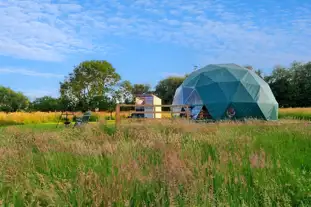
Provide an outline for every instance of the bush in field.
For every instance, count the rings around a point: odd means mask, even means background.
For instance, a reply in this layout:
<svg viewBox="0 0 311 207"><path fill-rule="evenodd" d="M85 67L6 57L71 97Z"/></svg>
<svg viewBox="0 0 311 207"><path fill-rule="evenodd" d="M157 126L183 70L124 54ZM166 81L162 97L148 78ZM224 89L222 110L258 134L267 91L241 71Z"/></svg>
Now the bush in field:
<svg viewBox="0 0 311 207"><path fill-rule="evenodd" d="M141 124L134 123L117 129L104 125L90 125L80 128L54 131L30 130L14 127L3 129L0 134L0 193L0 201L5 205L73 206L260 206L310 206L311 176L310 172L311 164L310 125L301 124L295 125L271 125L261 122L251 122L246 125L227 123L217 125L191 124L187 122L162 121L156 122L148 121Z"/></svg>

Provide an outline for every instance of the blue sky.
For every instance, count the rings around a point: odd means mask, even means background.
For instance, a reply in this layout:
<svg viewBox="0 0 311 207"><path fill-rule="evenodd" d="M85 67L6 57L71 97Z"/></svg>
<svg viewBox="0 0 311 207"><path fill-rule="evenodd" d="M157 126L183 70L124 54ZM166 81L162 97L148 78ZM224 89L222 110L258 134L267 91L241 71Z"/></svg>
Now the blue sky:
<svg viewBox="0 0 311 207"><path fill-rule="evenodd" d="M59 83L68 73L72 71L74 66L85 60L97 59L106 60L112 63L124 80L129 80L133 83L148 83L154 86L160 80L169 75L182 75L191 71L194 65L203 66L214 63L224 63L249 64L262 69L267 75L276 64L287 65L295 60L300 61L306 61L311 60L311 2L307 0L263 0L259 1L239 0L0 0L0 84L22 92L32 98L47 95L58 96Z"/></svg>

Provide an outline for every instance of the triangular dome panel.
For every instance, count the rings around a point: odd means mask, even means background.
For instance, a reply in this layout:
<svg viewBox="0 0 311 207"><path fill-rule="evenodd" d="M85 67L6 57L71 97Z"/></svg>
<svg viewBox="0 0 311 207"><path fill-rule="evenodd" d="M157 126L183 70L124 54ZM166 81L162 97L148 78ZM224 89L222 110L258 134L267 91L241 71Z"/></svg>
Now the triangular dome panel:
<svg viewBox="0 0 311 207"><path fill-rule="evenodd" d="M255 102L259 100L260 94L259 95L260 89L260 85L256 84L252 84L244 82L241 82L241 83L245 88L254 100Z"/></svg>
<svg viewBox="0 0 311 207"><path fill-rule="evenodd" d="M202 73L199 77L199 79L196 83L195 87L197 87L209 85L215 83L209 76L204 73Z"/></svg>
<svg viewBox="0 0 311 207"><path fill-rule="evenodd" d="M223 119L225 116L226 109L228 108L229 104L228 102L221 102L215 103L216 102L212 103L209 103L205 104L205 105L213 119L218 120Z"/></svg>
<svg viewBox="0 0 311 207"><path fill-rule="evenodd" d="M219 86L223 92L226 97L228 102L232 102L231 101L236 92L238 87L239 87L240 83L241 82L236 81L234 82L222 82L218 83Z"/></svg>
<svg viewBox="0 0 311 207"><path fill-rule="evenodd" d="M206 86L196 87L196 89L200 96L203 102L207 104L208 103L228 102L227 101L227 99L224 93L221 88L220 88L218 83L214 83Z"/></svg>
<svg viewBox="0 0 311 207"><path fill-rule="evenodd" d="M252 97L248 91L244 86L242 83L240 83L232 99L232 102L235 102L240 103L238 102L245 103L252 103L256 102L253 97Z"/></svg>
<svg viewBox="0 0 311 207"><path fill-rule="evenodd" d="M239 102L240 103L234 102L236 103L232 103L234 110L235 108L236 113L235 117L238 119L242 118L246 118L259 119L263 117L264 117L264 115L262 111L258 105L257 103L248 103L250 102L245 103Z"/></svg>
<svg viewBox="0 0 311 207"><path fill-rule="evenodd" d="M193 76L189 77L185 80L184 81L182 85L185 87L195 87L197 83L197 82L200 78L200 75L194 77Z"/></svg>
<svg viewBox="0 0 311 207"><path fill-rule="evenodd" d="M256 81L256 79L250 72L246 74L245 75L241 81L242 83L246 83L256 85L260 85L258 81L257 79Z"/></svg>
<svg viewBox="0 0 311 207"><path fill-rule="evenodd" d="M187 100L192 92L196 89L193 88L185 87L184 86L182 92L183 90L183 99L184 103L186 99Z"/></svg>
<svg viewBox="0 0 311 207"><path fill-rule="evenodd" d="M185 98L185 104L198 105L203 105L203 102L201 98L197 92L198 91L194 90L192 92L186 100Z"/></svg>
<svg viewBox="0 0 311 207"><path fill-rule="evenodd" d="M248 72L247 70L241 69L233 69L228 71L238 80L242 80L244 77Z"/></svg>
<svg viewBox="0 0 311 207"><path fill-rule="evenodd" d="M212 81L217 82L233 82L238 81L235 76L226 69L225 68L223 69L219 69L211 71L206 72L205 75L209 77Z"/></svg>

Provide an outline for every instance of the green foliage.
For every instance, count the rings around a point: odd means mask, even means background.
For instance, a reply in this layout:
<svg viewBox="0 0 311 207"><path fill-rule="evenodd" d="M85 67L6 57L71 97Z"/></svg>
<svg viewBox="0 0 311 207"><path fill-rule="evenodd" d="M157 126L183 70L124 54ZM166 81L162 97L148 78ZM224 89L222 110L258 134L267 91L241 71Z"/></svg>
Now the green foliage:
<svg viewBox="0 0 311 207"><path fill-rule="evenodd" d="M293 62L289 68L278 66L273 70L271 75L267 76L264 78L269 85L279 103L280 107L311 107L311 62L303 63Z"/></svg>
<svg viewBox="0 0 311 207"><path fill-rule="evenodd" d="M155 94L162 99L162 104L172 104L174 96L176 90L182 83L185 79L185 77L176 77L172 76L162 80L158 83L156 87Z"/></svg>
<svg viewBox="0 0 311 207"><path fill-rule="evenodd" d="M0 111L9 112L14 112L27 109L29 105L29 99L20 92L16 92L9 88L8 88L1 86L0 87Z"/></svg>
<svg viewBox="0 0 311 207"><path fill-rule="evenodd" d="M61 111L63 107L62 106L61 100L57 98L55 98L48 96L43 96L45 97L38 98L34 100L31 104L31 109L35 111L47 112L54 111Z"/></svg>
<svg viewBox="0 0 311 207"><path fill-rule="evenodd" d="M82 110L86 110L90 109L91 102L94 97L103 96L107 96L112 89L118 82L121 78L114 68L110 63L106 61L101 61L93 60L91 61L85 61L81 63L75 67L73 73L69 74L65 81L60 83L60 89L61 97L75 107Z"/></svg>
<svg viewBox="0 0 311 207"><path fill-rule="evenodd" d="M137 96L135 95L139 95L150 92L151 86L147 84L134 84L132 87L132 95Z"/></svg>

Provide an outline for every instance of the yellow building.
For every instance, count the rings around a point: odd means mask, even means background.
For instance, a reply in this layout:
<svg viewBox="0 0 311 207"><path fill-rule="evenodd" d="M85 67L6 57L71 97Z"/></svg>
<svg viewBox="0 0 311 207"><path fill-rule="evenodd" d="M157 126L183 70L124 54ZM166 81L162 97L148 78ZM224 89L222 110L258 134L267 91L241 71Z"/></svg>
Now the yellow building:
<svg viewBox="0 0 311 207"><path fill-rule="evenodd" d="M152 94L144 94L137 96L135 101L136 105L162 105L162 100L158 97ZM157 111L155 112L160 112L162 111L162 107L154 107L150 106L152 107L136 107L136 111L141 111L138 109L144 109L145 112L152 112ZM157 113L153 114L154 113L148 113L144 114L145 119L146 118L162 118L162 114L161 113Z"/></svg>

